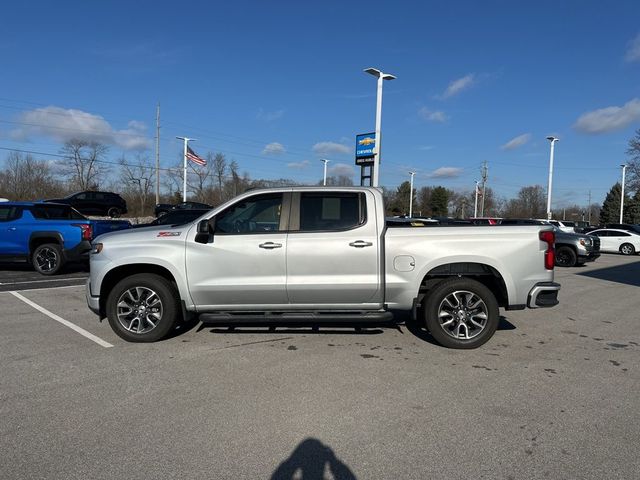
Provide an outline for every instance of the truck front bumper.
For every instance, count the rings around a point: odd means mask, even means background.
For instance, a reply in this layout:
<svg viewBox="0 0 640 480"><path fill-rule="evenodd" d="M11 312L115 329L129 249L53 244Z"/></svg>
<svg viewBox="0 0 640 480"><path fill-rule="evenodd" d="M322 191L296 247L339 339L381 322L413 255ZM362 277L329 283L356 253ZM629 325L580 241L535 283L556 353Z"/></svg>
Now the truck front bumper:
<svg viewBox="0 0 640 480"><path fill-rule="evenodd" d="M539 308L552 307L558 304L559 302L557 298L561 285L554 282L540 282L533 287L529 293L528 297L527 306L530 308Z"/></svg>
<svg viewBox="0 0 640 480"><path fill-rule="evenodd" d="M99 300L100 300L99 296L92 296L91 292L90 279L87 279L85 286L85 293L87 304L90 310L96 314L100 316L100 309Z"/></svg>

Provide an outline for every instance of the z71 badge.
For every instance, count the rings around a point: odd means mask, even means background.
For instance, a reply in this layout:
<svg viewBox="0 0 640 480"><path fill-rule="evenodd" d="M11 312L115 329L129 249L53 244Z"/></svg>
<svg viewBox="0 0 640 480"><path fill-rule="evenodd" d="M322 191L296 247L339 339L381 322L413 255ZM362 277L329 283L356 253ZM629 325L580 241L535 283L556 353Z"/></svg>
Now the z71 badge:
<svg viewBox="0 0 640 480"><path fill-rule="evenodd" d="M172 231L162 231L158 233L157 237L169 237L180 236L181 232L179 230L178 232Z"/></svg>

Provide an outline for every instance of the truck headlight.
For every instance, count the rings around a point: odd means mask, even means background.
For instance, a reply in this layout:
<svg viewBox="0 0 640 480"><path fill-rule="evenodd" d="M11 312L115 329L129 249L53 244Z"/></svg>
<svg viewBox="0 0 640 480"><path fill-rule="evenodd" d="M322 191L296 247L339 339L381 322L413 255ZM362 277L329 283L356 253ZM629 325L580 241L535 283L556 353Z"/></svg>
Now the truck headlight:
<svg viewBox="0 0 640 480"><path fill-rule="evenodd" d="M580 238L579 242L580 242L581 245L586 246L591 246L592 242L591 239L587 238Z"/></svg>

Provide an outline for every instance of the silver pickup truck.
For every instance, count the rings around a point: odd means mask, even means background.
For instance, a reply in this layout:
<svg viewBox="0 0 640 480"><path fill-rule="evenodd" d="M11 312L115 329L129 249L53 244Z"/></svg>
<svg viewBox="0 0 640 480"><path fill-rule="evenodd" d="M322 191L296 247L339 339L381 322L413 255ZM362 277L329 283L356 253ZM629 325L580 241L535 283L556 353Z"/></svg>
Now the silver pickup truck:
<svg viewBox="0 0 640 480"><path fill-rule="evenodd" d="M554 282L554 235L551 226L478 226L450 227L386 226L381 191L363 187L296 187L248 191L187 225L150 227L102 235L94 241L90 258L90 277L85 288L88 307L102 318L107 317L113 330L126 341L149 342L164 338L181 319L197 314L202 321L269 321L350 322L393 321L393 311L409 311L423 318L425 327L440 344L453 348L476 348L491 338L499 324L499 306L509 310L555 306L560 285Z"/></svg>

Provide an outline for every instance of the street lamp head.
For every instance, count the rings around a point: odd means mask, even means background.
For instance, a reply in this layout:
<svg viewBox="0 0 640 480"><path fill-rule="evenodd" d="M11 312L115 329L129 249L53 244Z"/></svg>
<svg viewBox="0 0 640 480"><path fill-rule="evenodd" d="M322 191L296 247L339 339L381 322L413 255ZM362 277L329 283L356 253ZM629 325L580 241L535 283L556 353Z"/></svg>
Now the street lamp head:
<svg viewBox="0 0 640 480"><path fill-rule="evenodd" d="M627 164L621 164L620 166L624 168L628 167L627 166Z"/></svg>
<svg viewBox="0 0 640 480"><path fill-rule="evenodd" d="M380 77L384 80L392 80L396 78L395 76L391 74L385 73L375 68L368 68L363 71L367 73L368 73L376 77L376 78L380 78Z"/></svg>
<svg viewBox="0 0 640 480"><path fill-rule="evenodd" d="M552 142L559 141L559 138L557 138L553 136L550 136L546 137L546 139Z"/></svg>

